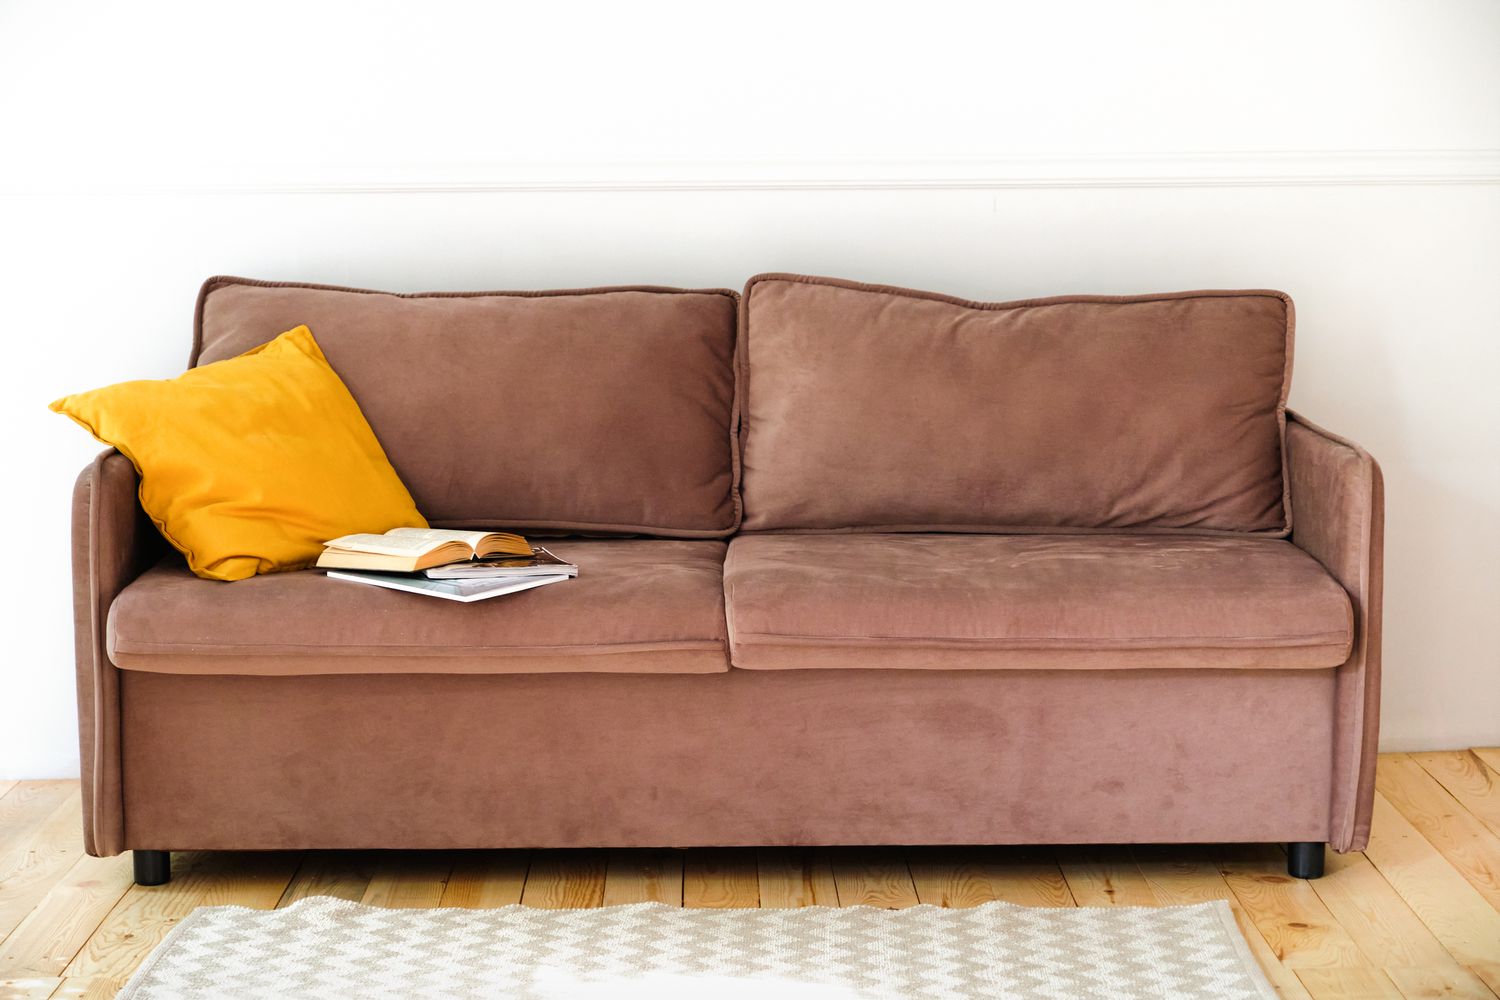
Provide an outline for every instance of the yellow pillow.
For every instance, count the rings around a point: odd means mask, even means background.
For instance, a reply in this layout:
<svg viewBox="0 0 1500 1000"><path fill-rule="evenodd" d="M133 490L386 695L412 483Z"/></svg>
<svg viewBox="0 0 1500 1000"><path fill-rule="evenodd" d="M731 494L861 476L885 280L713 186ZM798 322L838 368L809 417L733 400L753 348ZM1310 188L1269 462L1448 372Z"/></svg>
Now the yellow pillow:
<svg viewBox="0 0 1500 1000"><path fill-rule="evenodd" d="M326 541L351 532L382 532L399 526L427 527L351 394L327 361L307 326L300 326L238 357L199 367L173 379L133 381L63 398L50 404L126 455L141 474L140 503L168 541L185 555L194 574L224 581L310 566Z"/></svg>

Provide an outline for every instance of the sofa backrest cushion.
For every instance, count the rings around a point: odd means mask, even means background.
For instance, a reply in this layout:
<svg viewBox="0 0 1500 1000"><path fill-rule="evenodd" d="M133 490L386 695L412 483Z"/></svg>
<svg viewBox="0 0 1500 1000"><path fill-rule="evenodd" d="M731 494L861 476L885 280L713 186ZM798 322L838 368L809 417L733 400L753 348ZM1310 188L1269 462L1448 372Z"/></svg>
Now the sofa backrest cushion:
<svg viewBox="0 0 1500 1000"><path fill-rule="evenodd" d="M1284 412L1291 364L1293 312L1289 297L1275 291L1213 291L1125 297L1075 296L1002 303L975 302L922 292L822 278L772 274L751 278L742 301L740 363L745 529L907 531L1188 531L1285 536L1290 529L1283 463Z"/></svg>
<svg viewBox="0 0 1500 1000"><path fill-rule="evenodd" d="M731 291L630 287L544 292L402 294L220 277L207 281L199 298L192 365L230 358L301 324L309 326L329 361L348 387L423 514L435 525L694 538L727 536L739 522L734 359L737 294Z"/></svg>

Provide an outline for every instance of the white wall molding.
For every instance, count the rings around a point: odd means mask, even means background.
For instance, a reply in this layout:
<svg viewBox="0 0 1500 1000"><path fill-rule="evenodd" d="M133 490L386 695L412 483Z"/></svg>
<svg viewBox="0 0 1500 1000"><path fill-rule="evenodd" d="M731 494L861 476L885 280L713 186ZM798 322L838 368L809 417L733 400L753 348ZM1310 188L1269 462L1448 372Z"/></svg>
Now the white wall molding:
<svg viewBox="0 0 1500 1000"><path fill-rule="evenodd" d="M1459 150L1329 150L1325 151L1108 153L1028 155L1003 158L656 161L576 161L404 167L264 165L232 168L198 167L182 178L123 175L0 179L0 190L14 194L395 194L535 192L938 190L1082 188L1428 185L1500 184L1500 149Z"/></svg>

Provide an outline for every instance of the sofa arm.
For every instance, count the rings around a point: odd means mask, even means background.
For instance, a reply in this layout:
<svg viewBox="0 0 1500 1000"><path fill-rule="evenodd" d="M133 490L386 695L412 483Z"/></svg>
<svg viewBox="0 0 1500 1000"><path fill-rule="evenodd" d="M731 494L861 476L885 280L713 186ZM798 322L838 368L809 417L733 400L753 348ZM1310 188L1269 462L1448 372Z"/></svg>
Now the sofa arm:
<svg viewBox="0 0 1500 1000"><path fill-rule="evenodd" d="M1353 606L1355 635L1349 659L1337 669L1329 843L1338 851L1362 850L1368 841L1373 803L1378 730L1382 600L1384 493L1382 472L1373 458L1356 444L1325 431L1297 415L1288 414L1287 441L1293 543L1316 558L1347 589Z"/></svg>
<svg viewBox="0 0 1500 1000"><path fill-rule="evenodd" d="M165 542L143 513L137 499L138 479L135 469L124 456L114 450L103 452L79 475L74 490L72 515L74 616L85 851L94 856L116 855L124 849L120 749L120 713L118 673L106 653L105 625L109 608L117 594L161 554Z"/></svg>

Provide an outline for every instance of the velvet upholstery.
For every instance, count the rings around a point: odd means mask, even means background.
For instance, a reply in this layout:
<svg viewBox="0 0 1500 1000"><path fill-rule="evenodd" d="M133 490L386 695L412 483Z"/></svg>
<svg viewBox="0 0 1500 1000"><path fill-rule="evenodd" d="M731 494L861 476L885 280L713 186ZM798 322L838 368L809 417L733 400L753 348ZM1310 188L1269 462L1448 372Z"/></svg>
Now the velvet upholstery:
<svg viewBox="0 0 1500 1000"><path fill-rule="evenodd" d="M733 665L753 669L859 668L912 669L1119 669L1137 667L1324 668L1342 664L1349 655L1352 630L1350 600L1342 587L1311 557L1285 540L1255 538L1073 535L753 534L732 539L724 571Z"/></svg>
<svg viewBox="0 0 1500 1000"><path fill-rule="evenodd" d="M106 656L106 616L115 597L166 549L166 544L138 503L139 477L129 460L113 449L101 453L77 478L72 501L72 570L84 841L87 852L99 857L119 853L122 848L119 675Z"/></svg>
<svg viewBox="0 0 1500 1000"><path fill-rule="evenodd" d="M549 292L399 294L213 277L200 294L193 365L234 356L305 323L356 400L421 512L436 525L647 534L670 537L724 537L739 522L734 412L735 293L645 287Z"/></svg>
<svg viewBox="0 0 1500 1000"><path fill-rule="evenodd" d="M720 672L728 669L722 582L725 543L717 541L616 539L559 541L548 545L559 557L581 566L577 579L473 604L461 604L326 578L320 570L262 576L227 586L195 578L176 557L162 561L122 591L109 613L109 657L122 669L178 673L242 674L594 672Z"/></svg>
<svg viewBox="0 0 1500 1000"><path fill-rule="evenodd" d="M750 280L742 302L741 377L745 529L965 531L1075 529L1119 531L1186 529L1285 536L1290 526L1284 495L1282 432L1292 350L1293 309L1280 292L1195 292L1120 298L1081 296L1006 303L978 303L910 290L791 275L763 275Z"/></svg>
<svg viewBox="0 0 1500 1000"><path fill-rule="evenodd" d="M1328 835L1333 671L735 671L703 675L536 674L247 677L123 672L126 847L154 849L586 847L765 844L1157 842L1323 840Z"/></svg>
<svg viewBox="0 0 1500 1000"><path fill-rule="evenodd" d="M1338 668L1334 724L1333 827L1329 841L1339 851L1363 850L1368 841L1373 805L1378 738L1383 579L1384 487L1380 466L1364 449L1293 414L1288 426L1288 453L1291 485L1297 520L1292 542L1318 559L1350 594L1354 610L1355 640L1348 659Z"/></svg>

